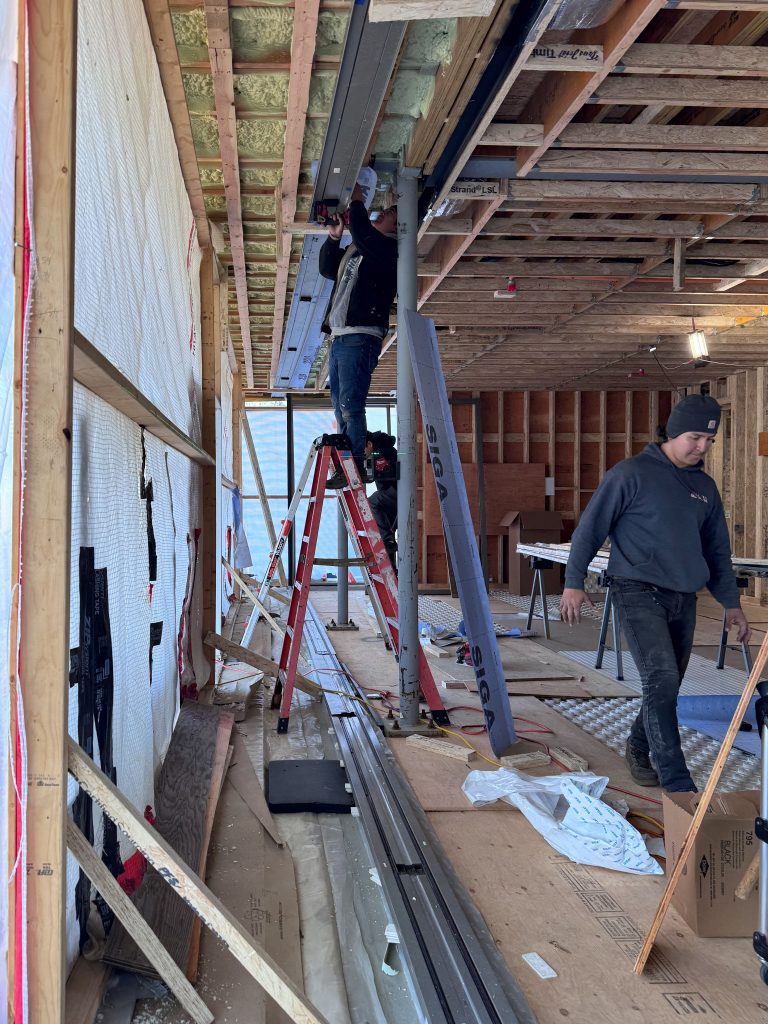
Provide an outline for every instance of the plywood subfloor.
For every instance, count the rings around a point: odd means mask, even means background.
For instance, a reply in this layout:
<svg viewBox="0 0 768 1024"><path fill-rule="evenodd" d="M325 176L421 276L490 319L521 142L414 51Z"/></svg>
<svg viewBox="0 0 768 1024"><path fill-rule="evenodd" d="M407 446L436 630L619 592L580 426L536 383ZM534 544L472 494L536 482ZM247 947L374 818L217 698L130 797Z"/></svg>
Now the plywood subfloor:
<svg viewBox="0 0 768 1024"><path fill-rule="evenodd" d="M460 877L477 904L509 965L542 1024L615 1024L626 1021L672 1024L688 1018L765 1024L768 1019L768 1001L749 939L697 939L673 909L668 916L649 971L640 979L632 974L632 962L663 890L663 878L637 876L574 865L554 852L518 812L505 804L481 810L472 809L460 788L469 770L493 770L481 759L468 766L395 740L390 745ZM609 776L612 786L635 794L612 793L617 798L625 797L633 808L659 818L659 789L637 790L621 757L533 696L511 698L520 740L514 752L537 749L530 739L541 738L551 745L565 746L587 759L591 771ZM384 652L373 656L371 643L362 629L360 634L330 634L337 652L362 685L380 688L397 682L396 666ZM450 706L453 728L481 720L478 696L453 689L440 692ZM520 958L528 952L539 953L558 976L544 981ZM584 648L592 642L586 624L568 632L569 645L577 647L581 628ZM482 754L492 757L485 735L468 735L469 740ZM524 733L525 729L548 728L552 733ZM553 769L541 767L530 774L547 774Z"/></svg>

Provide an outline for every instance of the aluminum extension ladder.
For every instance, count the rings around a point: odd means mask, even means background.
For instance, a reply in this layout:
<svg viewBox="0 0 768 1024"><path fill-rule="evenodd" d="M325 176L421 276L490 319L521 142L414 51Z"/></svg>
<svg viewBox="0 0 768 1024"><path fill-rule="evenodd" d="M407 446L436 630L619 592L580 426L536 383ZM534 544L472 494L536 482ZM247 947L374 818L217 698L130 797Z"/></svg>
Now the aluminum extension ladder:
<svg viewBox="0 0 768 1024"><path fill-rule="evenodd" d="M288 728L290 709L311 582L312 572L329 468L342 469L349 485L338 493L340 505L379 623L386 627L384 635L395 652L398 648L397 580L367 498L365 487L351 453L336 449L321 438L314 442L282 528L280 539L272 556L260 592L266 597L279 558L297 511L313 461L314 474L279 663L279 671L271 706L280 708L278 732L285 733ZM423 650L419 647L419 684L433 721L448 725L449 719Z"/></svg>

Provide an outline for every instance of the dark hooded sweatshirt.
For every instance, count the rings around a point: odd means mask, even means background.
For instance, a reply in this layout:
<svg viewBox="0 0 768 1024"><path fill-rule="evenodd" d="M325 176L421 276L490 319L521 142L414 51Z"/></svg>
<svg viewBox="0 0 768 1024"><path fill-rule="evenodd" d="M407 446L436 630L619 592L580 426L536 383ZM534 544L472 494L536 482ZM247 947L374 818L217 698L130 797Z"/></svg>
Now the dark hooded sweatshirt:
<svg viewBox="0 0 768 1024"><path fill-rule="evenodd" d="M565 587L583 589L588 565L606 539L611 539L608 575L645 582L679 592L695 593L706 585L714 597L726 608L739 607L739 594L732 567L730 543L721 499L714 480L702 470L702 463L682 469L676 467L663 452L659 444L651 443L639 455L621 462L608 471L583 514L573 536L565 578Z"/></svg>

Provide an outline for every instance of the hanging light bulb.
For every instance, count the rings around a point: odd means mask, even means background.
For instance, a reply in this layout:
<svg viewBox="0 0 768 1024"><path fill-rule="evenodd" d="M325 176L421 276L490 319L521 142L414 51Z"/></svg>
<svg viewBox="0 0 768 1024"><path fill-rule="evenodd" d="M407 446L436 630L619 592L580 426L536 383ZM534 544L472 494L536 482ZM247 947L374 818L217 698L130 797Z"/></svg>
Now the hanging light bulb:
<svg viewBox="0 0 768 1024"><path fill-rule="evenodd" d="M694 319L692 316L692 331L688 334L688 338L691 354L694 359L707 359L709 356L708 348L704 332L696 329Z"/></svg>
<svg viewBox="0 0 768 1024"><path fill-rule="evenodd" d="M691 353L694 359L705 359L709 357L708 348L704 332L700 330L695 330L688 335L688 339L690 347Z"/></svg>

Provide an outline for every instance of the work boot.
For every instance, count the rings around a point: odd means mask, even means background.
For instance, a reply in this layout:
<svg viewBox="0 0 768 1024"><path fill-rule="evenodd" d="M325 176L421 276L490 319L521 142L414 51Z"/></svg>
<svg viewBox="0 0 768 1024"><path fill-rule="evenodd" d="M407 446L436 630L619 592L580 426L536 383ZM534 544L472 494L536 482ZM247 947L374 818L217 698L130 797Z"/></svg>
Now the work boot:
<svg viewBox="0 0 768 1024"><path fill-rule="evenodd" d="M646 787L659 786L659 778L652 764L648 753L638 751L632 747L630 739L627 739L625 757L632 778L640 785Z"/></svg>
<svg viewBox="0 0 768 1024"><path fill-rule="evenodd" d="M347 479L342 468L338 468L334 473L326 482L326 489L336 490L345 488L348 484Z"/></svg>

